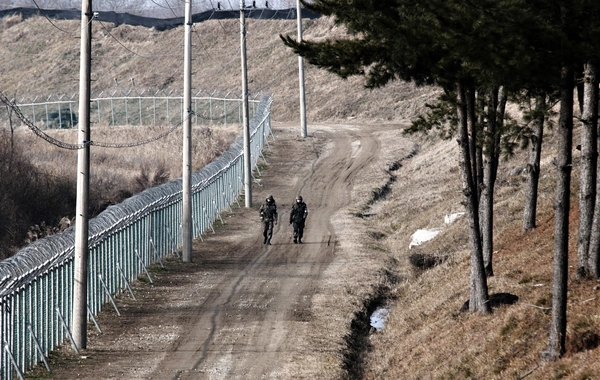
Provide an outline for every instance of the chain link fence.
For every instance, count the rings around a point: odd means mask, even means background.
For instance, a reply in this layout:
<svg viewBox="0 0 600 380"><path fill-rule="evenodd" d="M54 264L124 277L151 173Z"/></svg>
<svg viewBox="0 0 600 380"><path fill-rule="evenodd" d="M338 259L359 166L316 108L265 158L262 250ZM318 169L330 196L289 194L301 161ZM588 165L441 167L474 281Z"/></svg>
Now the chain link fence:
<svg viewBox="0 0 600 380"><path fill-rule="evenodd" d="M90 108L90 120L95 126L150 125L173 125L182 123L186 115L183 105L183 94L176 91L155 90L143 90L139 92L134 89L124 90L104 91L97 94L92 94ZM19 107L22 114L30 121L42 130L51 129L68 129L73 128L78 124L79 116L79 109L78 94L63 94L29 98L9 99ZM216 125L241 124L243 116L241 94L229 92L224 94L215 92L200 91L192 95L192 124L196 126L203 125ZM261 95L257 95L249 101L249 118L253 117ZM0 112L0 123L8 122L9 112ZM24 125L20 120L12 120L14 126Z"/></svg>
<svg viewBox="0 0 600 380"><path fill-rule="evenodd" d="M75 230L71 227L63 232L37 241L24 248L14 256L0 262L0 379L11 380L16 377L23 379L24 372L43 362L50 371L47 360L48 352L69 340L74 349L78 350L70 334L72 326ZM152 279L147 267L152 264L162 264L161 258L171 255L178 255L181 244L182 200L182 179L177 179L160 186L148 189L116 205L111 206L89 222L88 316L100 330L95 317L109 302L119 311L112 295L131 291L130 282L144 274L151 283ZM236 203L244 188L243 139L241 135L228 151L206 167L192 174L193 236L198 237L213 228L213 223L225 209ZM270 111L272 96L263 96L257 104L250 124L251 163L255 167L271 132Z"/></svg>

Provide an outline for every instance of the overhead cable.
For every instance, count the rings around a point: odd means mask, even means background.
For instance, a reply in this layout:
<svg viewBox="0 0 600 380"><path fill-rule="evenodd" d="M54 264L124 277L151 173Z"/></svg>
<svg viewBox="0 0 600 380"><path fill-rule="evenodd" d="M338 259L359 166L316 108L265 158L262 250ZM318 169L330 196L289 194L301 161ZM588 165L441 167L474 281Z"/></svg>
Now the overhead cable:
<svg viewBox="0 0 600 380"><path fill-rule="evenodd" d="M39 128L23 115L19 107L9 99L0 90L0 101L2 102L12 109L20 120L39 137L52 144L63 149L74 150L82 149L91 145L108 148L123 148L139 146L154 142L166 136L176 130L189 117L193 114L193 110L189 112L184 119L167 130L156 136L143 140L127 143L112 143L92 141L88 141L81 144L72 144L61 141L49 135Z"/></svg>
<svg viewBox="0 0 600 380"><path fill-rule="evenodd" d="M50 24L60 31L69 34L74 35L80 32L81 29L83 29L89 25L93 19L94 17L90 18L90 19L86 25L81 28L74 31L67 31L57 26L48 16L45 11L41 8L40 7L35 0L32 0L33 4L34 3L37 8Z"/></svg>

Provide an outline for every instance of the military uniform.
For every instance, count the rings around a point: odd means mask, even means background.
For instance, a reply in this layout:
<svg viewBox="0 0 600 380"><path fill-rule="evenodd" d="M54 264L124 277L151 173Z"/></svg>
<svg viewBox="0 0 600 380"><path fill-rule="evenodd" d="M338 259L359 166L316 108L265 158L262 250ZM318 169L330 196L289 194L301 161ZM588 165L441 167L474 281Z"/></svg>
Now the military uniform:
<svg viewBox="0 0 600 380"><path fill-rule="evenodd" d="M301 196L297 196L296 201L293 205L290 214L290 224L293 224L293 239L294 243L302 243L303 234L305 225L305 221L308 214L308 209L306 203L304 203Z"/></svg>
<svg viewBox="0 0 600 380"><path fill-rule="evenodd" d="M277 224L277 220L278 216L276 203L272 195L269 195L261 206L259 210L260 218L263 223L263 234L264 238L263 243L264 244L270 245L273 232L273 226Z"/></svg>

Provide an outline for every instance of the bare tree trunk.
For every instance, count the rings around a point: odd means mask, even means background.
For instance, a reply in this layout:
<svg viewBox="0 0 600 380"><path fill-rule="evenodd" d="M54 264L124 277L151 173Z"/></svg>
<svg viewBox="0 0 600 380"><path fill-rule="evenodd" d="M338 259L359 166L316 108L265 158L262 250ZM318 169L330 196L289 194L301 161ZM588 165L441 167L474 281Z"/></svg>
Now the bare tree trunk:
<svg viewBox="0 0 600 380"><path fill-rule="evenodd" d="M484 161L483 148L481 143L477 143L475 149L476 149L475 160L475 174L474 178L476 178L477 199L481 203L482 199L482 195L484 188Z"/></svg>
<svg viewBox="0 0 600 380"><path fill-rule="evenodd" d="M498 103L496 113L497 122L496 123L497 128L503 128L504 124L506 105L508 97L508 94L505 87L501 86L498 91ZM500 134L497 135L496 142L498 148L499 148L500 144ZM498 149L496 151L498 159L500 154L500 149Z"/></svg>
<svg viewBox="0 0 600 380"><path fill-rule="evenodd" d="M476 150L475 160L475 166L474 170L476 173L477 184L477 196L479 211L479 226L482 243L482 253L484 256L484 268L485 266L485 258L484 225L486 224L487 210L485 206L483 197L485 192L484 178L484 147L486 139L484 127L485 125L485 104L486 96L485 91L481 90L477 92L476 100L479 109L477 137L475 146Z"/></svg>
<svg viewBox="0 0 600 380"><path fill-rule="evenodd" d="M596 192L596 198L590 239L589 252L589 261L590 277L595 278L600 278L600 180L600 176L597 175ZM600 170L600 161L597 164L597 174Z"/></svg>
<svg viewBox="0 0 600 380"><path fill-rule="evenodd" d="M501 137L503 133L505 115L506 105L508 98L508 93L504 87L500 87L498 90L498 96L496 112L496 130L501 132L497 132L495 138L495 156L494 177L494 181L497 177L497 173L499 164L500 153L501 149L500 150Z"/></svg>
<svg viewBox="0 0 600 380"><path fill-rule="evenodd" d="M474 142L476 149L476 156L475 167L477 183L478 197L479 204L481 205L482 199L481 199L484 186L484 159L483 154L485 137L483 132L483 127L485 124L485 112L484 114L486 97L484 91L479 91L476 98L472 100L478 102L480 111L479 120L477 125L470 125L470 128L474 130L476 139ZM473 113L472 117L474 121L476 110L473 108L468 111ZM480 222L481 220L481 206L480 208Z"/></svg>
<svg viewBox="0 0 600 380"><path fill-rule="evenodd" d="M479 199L480 191L479 186L479 178L478 174L479 172L477 154L477 127L475 107L476 95L475 90L471 88L465 88L466 103L466 116L469 140L469 145L468 149L470 154L470 162L471 174L477 199Z"/></svg>
<svg viewBox="0 0 600 380"><path fill-rule="evenodd" d="M591 228L589 246L588 269L590 277L596 278L600 278L600 192L600 177L598 174L600 162L597 158L598 152L598 136L596 133L596 139L594 142L594 147L596 150L596 183L594 209ZM590 115L591 129L597 133L598 123L598 104L599 100L598 86L597 67L594 63L594 70L595 84L591 88L591 96L589 110L591 113Z"/></svg>
<svg viewBox="0 0 600 380"><path fill-rule="evenodd" d="M598 83L596 75L596 65L590 62L584 68L583 109L581 119L582 123L581 132L581 157L579 203L580 216L579 223L577 254L578 261L576 274L578 279L588 277L593 271L590 266L589 255L590 241L596 194L596 181L597 151Z"/></svg>
<svg viewBox="0 0 600 380"><path fill-rule="evenodd" d="M491 313L487 285L487 280L484 270L479 225L478 204L476 182L473 177L472 154L469 138L468 130L467 109L468 97L462 83L457 83L456 87L458 104L457 106L458 126L458 141L460 150L459 159L459 165L461 173L465 209L469 225L469 234L471 257L470 291L469 308L471 312L478 312L482 314L487 314Z"/></svg>
<svg viewBox="0 0 600 380"><path fill-rule="evenodd" d="M543 138L546 101L545 96L539 96L536 98L535 111L535 117L533 123L530 147L529 161L527 167L528 174L526 187L523 219L522 232L524 233L536 227L537 200L538 194L538 188L540 173L540 162Z"/></svg>
<svg viewBox="0 0 600 380"><path fill-rule="evenodd" d="M560 112L558 130L558 145L556 161L557 171L557 177L554 207L554 245L552 301L552 310L548 349L541 354L544 361L556 360L565 353L565 343L567 319L566 308L567 304L568 256L568 241L571 173L572 169L572 140L573 118L573 98L574 86L573 73L570 67L564 66L561 71L560 102Z"/></svg>
<svg viewBox="0 0 600 380"><path fill-rule="evenodd" d="M496 151L497 147L496 143L498 132L496 126L497 121L496 112L498 101L498 89L496 88L489 92L487 111L487 130L485 135L483 166L483 181L482 192L480 201L481 209L480 216L482 246L485 273L488 278L494 275L492 262L493 250L493 223L494 219L493 214L494 190L496 177L497 159L498 156Z"/></svg>

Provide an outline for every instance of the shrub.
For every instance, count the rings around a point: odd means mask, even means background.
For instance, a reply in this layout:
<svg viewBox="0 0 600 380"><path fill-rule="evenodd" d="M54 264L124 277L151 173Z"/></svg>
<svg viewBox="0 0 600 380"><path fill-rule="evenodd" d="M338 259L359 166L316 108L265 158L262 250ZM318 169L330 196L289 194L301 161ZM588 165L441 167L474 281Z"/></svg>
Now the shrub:
<svg viewBox="0 0 600 380"><path fill-rule="evenodd" d="M74 214L75 203L76 199L75 184L66 178L51 176L33 165L27 157L25 147L19 146L18 142L11 143L11 139L6 130L1 130L0 135L0 258L5 258L16 251L26 241L28 230L35 225L45 225L52 226L57 225L63 216Z"/></svg>

